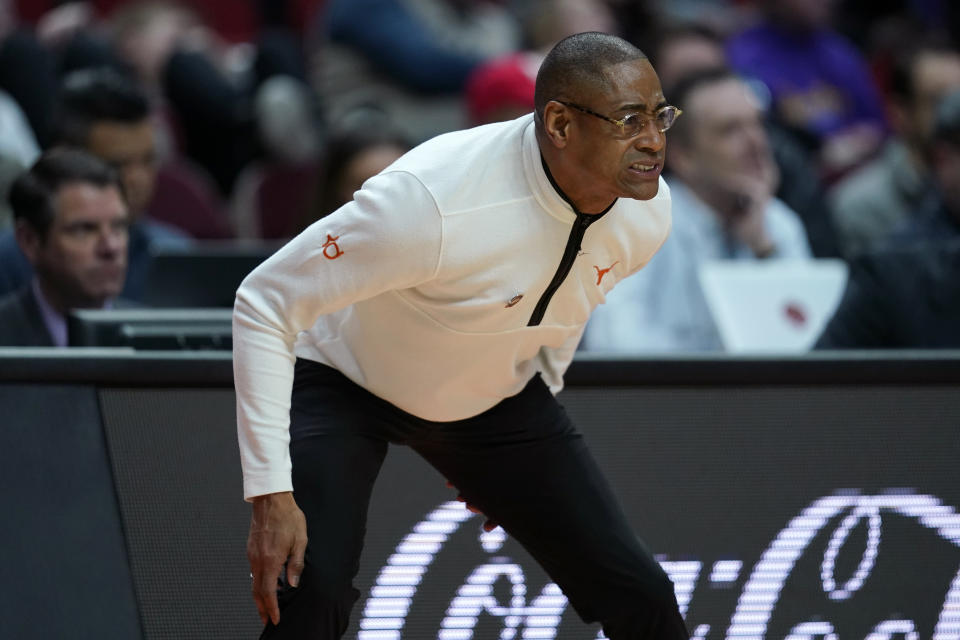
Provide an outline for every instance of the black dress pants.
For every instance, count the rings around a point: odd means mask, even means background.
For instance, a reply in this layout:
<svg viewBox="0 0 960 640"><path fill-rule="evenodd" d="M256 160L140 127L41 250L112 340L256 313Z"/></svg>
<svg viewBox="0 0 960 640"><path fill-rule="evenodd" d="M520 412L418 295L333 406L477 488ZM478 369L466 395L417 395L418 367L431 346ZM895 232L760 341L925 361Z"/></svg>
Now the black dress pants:
<svg viewBox="0 0 960 640"><path fill-rule="evenodd" d="M291 449L295 500L306 516L308 541L305 568L298 588L279 588L280 625L268 624L260 638L339 639L347 628L351 608L360 595L351 582L358 570L370 494L390 442L410 446L453 483L462 496L499 524L533 556L565 594L573 608L585 622L600 621L609 640L682 640L688 637L669 578L632 531L607 482L580 435L538 375L521 392L473 418L450 422L433 422L414 417L361 388L330 367L302 359L297 361L291 405Z"/></svg>

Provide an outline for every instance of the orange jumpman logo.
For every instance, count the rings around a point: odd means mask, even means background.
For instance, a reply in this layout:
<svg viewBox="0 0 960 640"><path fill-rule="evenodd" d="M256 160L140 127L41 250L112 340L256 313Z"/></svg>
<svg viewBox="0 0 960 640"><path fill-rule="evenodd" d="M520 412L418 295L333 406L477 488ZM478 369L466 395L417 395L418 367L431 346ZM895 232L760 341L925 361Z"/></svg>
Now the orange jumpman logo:
<svg viewBox="0 0 960 640"><path fill-rule="evenodd" d="M600 285L604 276L615 266L620 262L616 261L609 267L605 269L600 269L598 265L594 265L594 267L597 271L598 274L597 285Z"/></svg>

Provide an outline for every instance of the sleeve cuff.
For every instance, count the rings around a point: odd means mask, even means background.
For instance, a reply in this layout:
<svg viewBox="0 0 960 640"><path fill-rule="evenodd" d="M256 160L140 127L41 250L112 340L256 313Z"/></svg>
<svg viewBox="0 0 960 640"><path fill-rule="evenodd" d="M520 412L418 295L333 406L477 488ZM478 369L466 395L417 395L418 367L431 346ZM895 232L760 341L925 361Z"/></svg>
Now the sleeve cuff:
<svg viewBox="0 0 960 640"><path fill-rule="evenodd" d="M292 492L293 488L290 474L282 472L278 473L267 474L244 478L244 500L250 502L254 498L261 495L283 492Z"/></svg>

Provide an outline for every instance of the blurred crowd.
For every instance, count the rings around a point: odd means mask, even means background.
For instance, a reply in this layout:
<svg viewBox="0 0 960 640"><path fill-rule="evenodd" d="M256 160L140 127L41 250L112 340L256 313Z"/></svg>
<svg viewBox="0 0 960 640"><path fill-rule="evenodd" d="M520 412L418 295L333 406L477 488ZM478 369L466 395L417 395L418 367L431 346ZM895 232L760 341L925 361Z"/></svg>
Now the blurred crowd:
<svg viewBox="0 0 960 640"><path fill-rule="evenodd" d="M0 1L0 344L67 344L62 318L73 308L144 304L149 297L151 259L160 250L186 251L213 243L277 245L352 199L362 183L416 144L443 132L519 117L532 111L535 74L545 53L562 37L585 30L619 34L646 52L658 72L666 99L684 112L668 136L667 174L675 208L672 236L649 267L618 285L587 329L582 349L630 353L723 350L725 345L699 275L706 262L842 261L849 271L842 298L817 347L960 347L960 47L960 3L943 0L192 0Z"/></svg>

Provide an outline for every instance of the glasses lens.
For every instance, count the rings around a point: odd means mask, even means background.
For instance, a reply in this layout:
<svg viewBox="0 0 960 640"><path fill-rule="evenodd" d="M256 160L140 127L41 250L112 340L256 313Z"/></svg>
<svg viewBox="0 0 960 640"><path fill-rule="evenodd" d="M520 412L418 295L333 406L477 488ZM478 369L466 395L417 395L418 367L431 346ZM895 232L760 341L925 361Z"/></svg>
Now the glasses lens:
<svg viewBox="0 0 960 640"><path fill-rule="evenodd" d="M666 106L659 111L656 117L658 129L662 132L664 132L670 128L674 123L678 114L678 108L671 106Z"/></svg>
<svg viewBox="0 0 960 640"><path fill-rule="evenodd" d="M646 118L640 114L630 114L623 119L623 124L621 132L622 137L631 138L637 135L642 130L646 123Z"/></svg>

